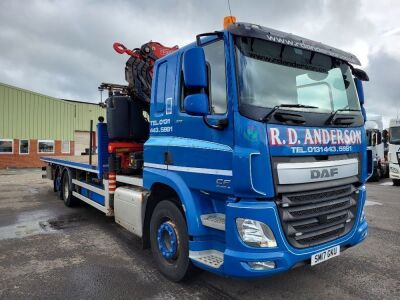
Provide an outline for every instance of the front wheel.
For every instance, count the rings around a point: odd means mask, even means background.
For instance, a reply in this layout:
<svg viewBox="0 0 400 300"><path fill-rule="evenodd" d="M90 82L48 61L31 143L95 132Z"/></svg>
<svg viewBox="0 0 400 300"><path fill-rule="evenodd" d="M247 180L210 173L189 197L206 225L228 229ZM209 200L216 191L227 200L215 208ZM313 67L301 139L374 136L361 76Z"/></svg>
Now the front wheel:
<svg viewBox="0 0 400 300"><path fill-rule="evenodd" d="M400 186L400 179L392 179L394 187L395 186Z"/></svg>
<svg viewBox="0 0 400 300"><path fill-rule="evenodd" d="M372 175L369 180L369 181L374 182L378 182L381 177L381 171L380 166L377 166L374 170Z"/></svg>
<svg viewBox="0 0 400 300"><path fill-rule="evenodd" d="M157 205L152 215L150 223L150 242L153 256L158 268L163 275L174 282L178 282L183 280L189 276L192 272L194 267L192 265L189 258L189 240L185 218L180 210L173 201L168 200L164 200Z"/></svg>

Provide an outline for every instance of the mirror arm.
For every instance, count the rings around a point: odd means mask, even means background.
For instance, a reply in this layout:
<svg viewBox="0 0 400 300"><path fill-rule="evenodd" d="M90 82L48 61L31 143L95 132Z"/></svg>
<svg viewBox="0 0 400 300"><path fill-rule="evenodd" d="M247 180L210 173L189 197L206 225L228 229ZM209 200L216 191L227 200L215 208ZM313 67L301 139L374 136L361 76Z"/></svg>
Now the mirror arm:
<svg viewBox="0 0 400 300"><path fill-rule="evenodd" d="M201 37L212 36L217 36L217 38L219 38L223 37L223 32L221 31L216 31L212 32L199 34L196 36L196 42L197 46L201 47L203 44L201 42Z"/></svg>
<svg viewBox="0 0 400 300"><path fill-rule="evenodd" d="M364 71L360 69L356 68L349 63L347 61L346 63L350 68L353 75L356 78L362 81L369 81L369 77L368 74Z"/></svg>
<svg viewBox="0 0 400 300"><path fill-rule="evenodd" d="M228 125L228 120L227 118L221 119L217 121L217 124L211 124L208 119L207 116L203 116L203 120L207 127L218 130L224 130Z"/></svg>

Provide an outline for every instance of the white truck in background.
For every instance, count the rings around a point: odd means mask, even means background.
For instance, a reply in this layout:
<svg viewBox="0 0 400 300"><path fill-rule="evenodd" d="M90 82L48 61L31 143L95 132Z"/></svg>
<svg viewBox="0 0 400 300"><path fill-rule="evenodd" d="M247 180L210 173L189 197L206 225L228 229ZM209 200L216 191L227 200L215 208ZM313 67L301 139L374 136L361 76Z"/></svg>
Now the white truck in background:
<svg viewBox="0 0 400 300"><path fill-rule="evenodd" d="M370 178L371 181L377 181L388 176L389 168L388 163L385 157L384 149L384 145L382 137L383 127L383 119L381 115L367 114L367 120L365 124L367 139L367 148L372 151L374 166L373 174Z"/></svg>
<svg viewBox="0 0 400 300"><path fill-rule="evenodd" d="M393 180L393 185L400 186L400 118L398 117L395 119L391 119L389 123L389 150L388 154L389 164L389 177Z"/></svg>

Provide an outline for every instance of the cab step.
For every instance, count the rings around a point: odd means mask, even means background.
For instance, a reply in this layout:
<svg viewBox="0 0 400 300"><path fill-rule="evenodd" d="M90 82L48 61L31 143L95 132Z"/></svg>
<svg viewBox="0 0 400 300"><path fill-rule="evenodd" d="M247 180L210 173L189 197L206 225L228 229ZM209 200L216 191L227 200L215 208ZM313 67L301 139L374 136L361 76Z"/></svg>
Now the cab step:
<svg viewBox="0 0 400 300"><path fill-rule="evenodd" d="M205 250L203 251L189 251L189 258L195 261L205 265L212 268L217 269L221 267L223 265L224 261L224 253L216 250Z"/></svg>
<svg viewBox="0 0 400 300"><path fill-rule="evenodd" d="M224 231L225 231L225 214L217 213L214 213L210 214L205 214L200 216L202 224L205 226L219 230Z"/></svg>

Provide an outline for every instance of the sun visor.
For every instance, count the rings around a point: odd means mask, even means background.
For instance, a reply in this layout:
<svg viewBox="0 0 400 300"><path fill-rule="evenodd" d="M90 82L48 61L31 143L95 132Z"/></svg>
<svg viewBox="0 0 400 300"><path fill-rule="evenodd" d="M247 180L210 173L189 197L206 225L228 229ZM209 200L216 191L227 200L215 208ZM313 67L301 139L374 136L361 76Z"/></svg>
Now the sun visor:
<svg viewBox="0 0 400 300"><path fill-rule="evenodd" d="M349 63L357 65L361 65L360 61L356 56L352 54L327 45L304 38L288 33L283 32L265 27L248 23L235 23L228 26L228 31L234 35L238 36L247 37L252 37L295 47L320 53L343 60Z"/></svg>

